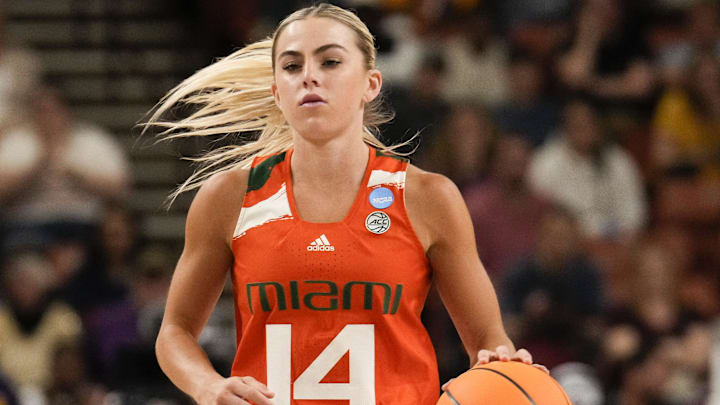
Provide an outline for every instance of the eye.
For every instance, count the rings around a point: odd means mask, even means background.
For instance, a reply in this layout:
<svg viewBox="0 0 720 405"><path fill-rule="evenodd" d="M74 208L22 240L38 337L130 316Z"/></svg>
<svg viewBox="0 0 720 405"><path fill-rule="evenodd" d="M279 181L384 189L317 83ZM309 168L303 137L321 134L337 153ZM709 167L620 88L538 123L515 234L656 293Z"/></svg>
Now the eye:
<svg viewBox="0 0 720 405"><path fill-rule="evenodd" d="M332 67L334 67L340 64L341 63L339 60L333 59L328 59L323 62L323 66Z"/></svg>
<svg viewBox="0 0 720 405"><path fill-rule="evenodd" d="M284 64L282 68L284 70L289 72L293 72L298 70L299 68L300 70L300 65L297 63L293 62L289 62L285 64Z"/></svg>

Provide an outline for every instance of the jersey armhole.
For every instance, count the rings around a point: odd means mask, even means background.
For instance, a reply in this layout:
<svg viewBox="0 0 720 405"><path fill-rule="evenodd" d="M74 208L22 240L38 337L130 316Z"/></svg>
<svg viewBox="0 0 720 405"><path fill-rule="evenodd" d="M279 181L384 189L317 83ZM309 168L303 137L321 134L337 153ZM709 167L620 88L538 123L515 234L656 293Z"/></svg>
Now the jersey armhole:
<svg viewBox="0 0 720 405"><path fill-rule="evenodd" d="M232 240L233 243L240 236L238 232L242 227L243 222L246 212L244 205L249 193L251 192L250 187L250 180L253 174L253 171L262 157L256 156L253 160L250 168L248 171L248 175L247 182L243 196L242 200L239 202L240 206L240 210L236 221L233 233Z"/></svg>
<svg viewBox="0 0 720 405"><path fill-rule="evenodd" d="M269 221L288 217L293 218L289 207L279 206L272 201L277 201L277 196L287 193L284 181L277 190L266 187L271 178L274 169L280 168L287 156L288 150L274 155L258 157L254 158L248 173L247 187L243 198L233 233L233 241L244 235L246 231ZM274 214L264 218L257 215L269 209Z"/></svg>
<svg viewBox="0 0 720 405"><path fill-rule="evenodd" d="M417 233L416 228L411 219L408 212L406 201L406 192L408 185L407 176L408 178L408 170L410 167L410 162L404 159L402 166L406 174L405 183L403 187L400 190L402 198L403 209L402 210L402 214L407 222L411 235L413 242L422 254L426 261L428 262L427 253L420 240Z"/></svg>

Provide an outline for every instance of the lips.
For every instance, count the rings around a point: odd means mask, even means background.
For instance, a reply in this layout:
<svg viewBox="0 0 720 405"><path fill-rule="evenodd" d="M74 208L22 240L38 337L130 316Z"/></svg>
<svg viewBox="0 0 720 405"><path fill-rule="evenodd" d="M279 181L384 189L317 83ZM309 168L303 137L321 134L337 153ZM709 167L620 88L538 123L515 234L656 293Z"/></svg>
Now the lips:
<svg viewBox="0 0 720 405"><path fill-rule="evenodd" d="M300 105L304 105L310 103L325 103L324 99L318 95L314 94L306 94L302 99L300 103Z"/></svg>

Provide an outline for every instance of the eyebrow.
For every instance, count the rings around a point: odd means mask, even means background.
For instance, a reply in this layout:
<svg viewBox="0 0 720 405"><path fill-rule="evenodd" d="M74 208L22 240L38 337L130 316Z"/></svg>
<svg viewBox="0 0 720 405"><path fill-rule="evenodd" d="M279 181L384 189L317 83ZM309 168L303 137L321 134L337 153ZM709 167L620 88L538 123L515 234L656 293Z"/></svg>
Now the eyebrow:
<svg viewBox="0 0 720 405"><path fill-rule="evenodd" d="M327 44L319 47L313 51L313 54L318 54L332 48L338 48L346 52L349 52L346 48L338 44L333 43ZM286 50L279 55L278 58L279 59L286 55L297 56L303 55L299 51L291 50Z"/></svg>

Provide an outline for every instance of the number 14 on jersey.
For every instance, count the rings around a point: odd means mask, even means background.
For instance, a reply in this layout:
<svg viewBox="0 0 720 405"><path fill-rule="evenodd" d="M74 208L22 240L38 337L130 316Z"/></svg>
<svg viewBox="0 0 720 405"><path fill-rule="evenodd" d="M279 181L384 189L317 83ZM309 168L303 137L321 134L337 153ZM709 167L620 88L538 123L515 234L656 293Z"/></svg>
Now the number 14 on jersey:
<svg viewBox="0 0 720 405"><path fill-rule="evenodd" d="M292 328L290 324L268 324L266 330L267 376L268 388L275 393L274 401L275 405L290 405L292 399L301 400L349 400L351 405L360 405L375 404L375 367L374 324L358 324L346 325L312 362L293 383L291 380ZM349 383L324 383L320 382L345 354L349 351Z"/></svg>

